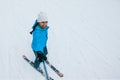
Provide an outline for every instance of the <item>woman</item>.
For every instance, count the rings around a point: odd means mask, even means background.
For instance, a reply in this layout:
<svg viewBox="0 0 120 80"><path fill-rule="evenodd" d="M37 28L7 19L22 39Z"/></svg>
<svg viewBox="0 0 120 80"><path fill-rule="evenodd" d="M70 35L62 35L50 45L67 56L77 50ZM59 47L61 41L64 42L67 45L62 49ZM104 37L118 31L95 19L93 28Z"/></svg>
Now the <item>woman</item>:
<svg viewBox="0 0 120 80"><path fill-rule="evenodd" d="M34 24L33 29L33 31L31 33L33 37L32 44L32 48L34 53L36 57L34 62L34 66L37 70L38 69L40 64L43 60L47 60L47 56L46 58L47 52L47 47L46 46L48 38L48 31L49 27L47 26L48 20L46 14L44 12L40 12L40 14L39 14L37 19Z"/></svg>

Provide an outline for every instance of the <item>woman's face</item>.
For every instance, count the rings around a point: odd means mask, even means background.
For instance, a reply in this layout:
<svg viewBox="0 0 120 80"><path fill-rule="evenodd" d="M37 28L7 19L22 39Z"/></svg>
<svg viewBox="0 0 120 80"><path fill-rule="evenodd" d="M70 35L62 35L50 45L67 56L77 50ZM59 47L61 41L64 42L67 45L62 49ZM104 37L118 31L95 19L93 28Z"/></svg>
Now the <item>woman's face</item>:
<svg viewBox="0 0 120 80"><path fill-rule="evenodd" d="M42 22L38 22L38 24L39 24L41 28L45 28L47 25L48 21L44 21Z"/></svg>

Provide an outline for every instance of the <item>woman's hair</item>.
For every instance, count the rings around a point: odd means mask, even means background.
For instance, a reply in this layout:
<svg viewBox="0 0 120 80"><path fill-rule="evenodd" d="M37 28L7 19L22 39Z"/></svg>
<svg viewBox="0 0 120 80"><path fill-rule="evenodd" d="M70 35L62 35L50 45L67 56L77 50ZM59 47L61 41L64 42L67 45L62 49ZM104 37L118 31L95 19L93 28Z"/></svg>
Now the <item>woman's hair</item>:
<svg viewBox="0 0 120 80"><path fill-rule="evenodd" d="M35 29L38 24L37 20L36 19L34 26L33 24L32 31L29 33L32 34L33 33Z"/></svg>

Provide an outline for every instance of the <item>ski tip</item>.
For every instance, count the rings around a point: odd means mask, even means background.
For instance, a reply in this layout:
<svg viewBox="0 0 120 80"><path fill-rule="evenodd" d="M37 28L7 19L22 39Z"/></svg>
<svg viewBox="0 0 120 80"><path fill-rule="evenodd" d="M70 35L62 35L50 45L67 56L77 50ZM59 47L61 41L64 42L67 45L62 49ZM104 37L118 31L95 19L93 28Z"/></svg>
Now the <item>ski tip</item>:
<svg viewBox="0 0 120 80"><path fill-rule="evenodd" d="M26 56L24 55L21 57L26 58Z"/></svg>
<svg viewBox="0 0 120 80"><path fill-rule="evenodd" d="M57 74L61 77L63 77L63 74L61 73Z"/></svg>

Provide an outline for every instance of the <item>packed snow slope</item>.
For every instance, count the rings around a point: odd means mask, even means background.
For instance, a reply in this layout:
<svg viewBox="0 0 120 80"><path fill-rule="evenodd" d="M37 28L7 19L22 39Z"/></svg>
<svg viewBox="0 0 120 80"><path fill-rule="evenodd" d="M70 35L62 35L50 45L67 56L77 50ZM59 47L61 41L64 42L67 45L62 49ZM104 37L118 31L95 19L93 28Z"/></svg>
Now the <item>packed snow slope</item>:
<svg viewBox="0 0 120 80"><path fill-rule="evenodd" d="M59 78L47 65L48 74L56 80L120 80L120 0L1 0L0 3L0 80L45 80L45 78L43 77L24 61L22 57L23 54L27 55L30 59L34 61L35 57L32 51L31 46L32 37L29 33L34 22L39 12L42 11L47 12L49 21L48 25L50 26L48 44L47 43L49 54L47 55L49 61L59 70L64 73L64 78ZM42 63L41 66L42 68Z"/></svg>

